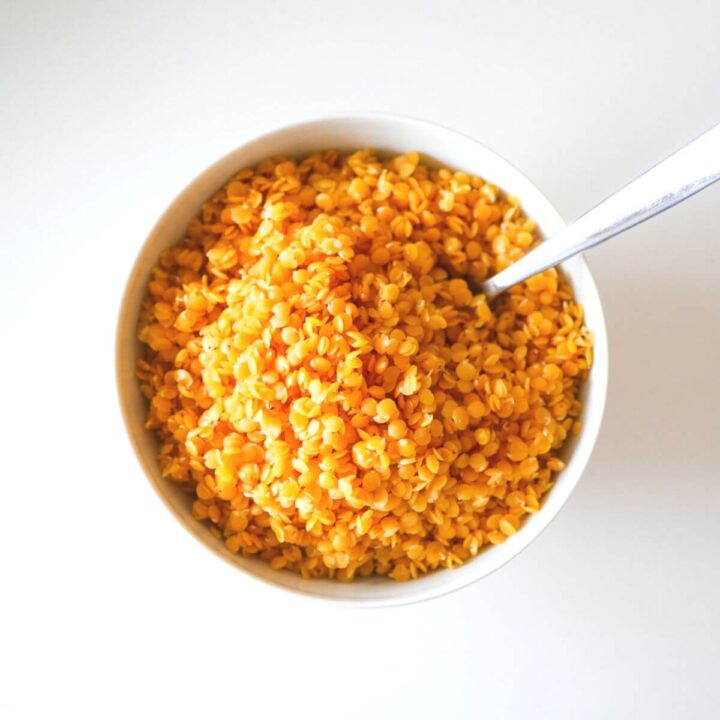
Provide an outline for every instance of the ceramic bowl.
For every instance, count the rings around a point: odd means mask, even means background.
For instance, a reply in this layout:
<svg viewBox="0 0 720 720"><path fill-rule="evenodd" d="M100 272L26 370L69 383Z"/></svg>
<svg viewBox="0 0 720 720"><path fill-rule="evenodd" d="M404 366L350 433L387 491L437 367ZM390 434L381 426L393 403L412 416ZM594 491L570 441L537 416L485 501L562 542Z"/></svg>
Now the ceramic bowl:
<svg viewBox="0 0 720 720"><path fill-rule="evenodd" d="M586 324L595 334L594 365L582 391L582 432L564 447L566 466L558 475L556 485L545 497L540 511L528 517L521 530L501 545L489 547L460 568L440 570L402 584L384 577L361 578L350 584L324 579L305 580L293 573L273 570L261 560L231 554L206 525L194 520L190 513L191 498L162 477L157 459L157 444L153 435L143 429L147 405L134 376L134 366L141 349L135 335L139 311L151 269L164 249L178 241L203 202L235 172L273 155L302 156L316 150L334 148L344 151L370 147L387 154L419 150L424 161L479 175L519 198L524 211L536 221L543 236L547 238L565 226L562 218L542 193L525 175L495 153L469 137L431 123L403 117L372 115L312 120L278 129L246 142L211 165L188 185L164 212L142 246L129 278L120 308L116 354L119 399L127 430L143 471L161 499L186 529L209 549L244 574L281 589L332 602L360 606L396 605L430 599L460 589L485 577L524 550L557 515L575 487L589 459L599 431L605 403L608 370L606 329L599 294L583 257L575 257L561 266L586 314Z"/></svg>

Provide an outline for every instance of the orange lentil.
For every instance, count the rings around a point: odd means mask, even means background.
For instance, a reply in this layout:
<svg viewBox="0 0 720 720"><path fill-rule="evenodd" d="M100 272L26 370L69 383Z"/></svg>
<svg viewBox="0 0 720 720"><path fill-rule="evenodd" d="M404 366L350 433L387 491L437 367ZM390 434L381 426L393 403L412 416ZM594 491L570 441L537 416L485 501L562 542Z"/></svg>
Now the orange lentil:
<svg viewBox="0 0 720 720"><path fill-rule="evenodd" d="M396 404L391 398L384 398L377 404L376 415L376 419L378 422L385 423L397 415L398 411Z"/></svg>
<svg viewBox="0 0 720 720"><path fill-rule="evenodd" d="M387 430L389 437L396 440L405 437L407 430L407 425L403 420L399 419L394 419L388 424L388 428Z"/></svg>
<svg viewBox="0 0 720 720"><path fill-rule="evenodd" d="M501 190L475 177L423 165L417 152L383 160L367 149L347 155L326 150L297 161L275 157L238 173L204 205L178 244L163 252L151 275L137 333L146 350L136 371L148 404L147 428L159 436L159 461L166 479L194 490L191 512L196 521L209 524L231 552L261 556L274 569L346 581L376 573L404 582L435 568L455 566L520 531L526 514L540 511L542 498L564 465L559 455L566 436L581 431L579 390L592 366L592 339L567 282L556 269L548 270L511 289L492 304L472 294L472 283L493 274L531 249L538 240L536 225Z"/></svg>
<svg viewBox="0 0 720 720"><path fill-rule="evenodd" d="M456 369L456 373L459 379L468 381L472 380L476 377L477 373L477 368L469 361L465 360L458 364Z"/></svg>

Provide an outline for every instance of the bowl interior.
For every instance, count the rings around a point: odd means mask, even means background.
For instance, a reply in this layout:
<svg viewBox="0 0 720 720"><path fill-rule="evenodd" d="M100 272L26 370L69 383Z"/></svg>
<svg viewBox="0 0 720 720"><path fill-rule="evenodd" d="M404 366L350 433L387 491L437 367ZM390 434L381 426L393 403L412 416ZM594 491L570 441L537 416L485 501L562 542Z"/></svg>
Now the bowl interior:
<svg viewBox="0 0 720 720"><path fill-rule="evenodd" d="M584 430L565 447L566 468L558 475L556 486L547 494L540 512L528 517L521 531L501 545L491 547L460 568L432 573L405 584L384 578L368 578L345 584L330 580L305 580L292 573L272 570L261 560L234 555L202 525L189 516L190 497L161 477L156 457L157 445L154 437L143 428L147 404L134 377L135 361L141 349L136 337L137 318L151 269L162 250L178 241L203 202L238 170L273 155L299 156L330 147L343 151L369 147L388 154L418 150L425 161L477 174L519 198L525 212L536 221L545 238L557 232L565 224L555 209L525 176L490 150L467 137L435 125L411 119L386 116L370 116L312 121L277 130L243 145L208 168L180 193L152 230L135 263L122 301L117 340L117 367L120 402L132 444L145 471L161 498L190 532L226 560L260 580L285 589L328 600L370 606L391 605L417 601L451 592L492 572L526 547L549 523L568 498L588 460L600 426L607 386L607 345L603 313L595 285L583 258L574 258L561 265L578 299L585 307L587 325L595 334L594 367L582 390Z"/></svg>

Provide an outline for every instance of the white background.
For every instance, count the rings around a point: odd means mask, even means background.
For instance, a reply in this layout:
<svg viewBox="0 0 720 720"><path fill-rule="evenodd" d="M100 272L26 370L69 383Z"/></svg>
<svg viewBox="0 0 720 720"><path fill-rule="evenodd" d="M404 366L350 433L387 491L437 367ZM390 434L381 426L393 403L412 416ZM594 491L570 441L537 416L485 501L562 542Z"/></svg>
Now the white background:
<svg viewBox="0 0 720 720"><path fill-rule="evenodd" d="M113 717L423 718L714 718L718 715L719 679L720 342L720 187L712 188L669 213L591 252L589 260L604 299L610 335L610 389L606 417L595 454L576 492L558 519L531 548L495 575L450 597L400 609L360 611L321 607L258 586L210 555L169 516L142 475L124 436L113 385L113 332L123 282L144 235L179 189L209 163L257 132L302 118L357 110L398 112L441 122L477 138L525 171L569 220L720 119L720 7L716 1L489 2L208 2L0 1L0 273L1 327L0 714L3 718Z"/></svg>

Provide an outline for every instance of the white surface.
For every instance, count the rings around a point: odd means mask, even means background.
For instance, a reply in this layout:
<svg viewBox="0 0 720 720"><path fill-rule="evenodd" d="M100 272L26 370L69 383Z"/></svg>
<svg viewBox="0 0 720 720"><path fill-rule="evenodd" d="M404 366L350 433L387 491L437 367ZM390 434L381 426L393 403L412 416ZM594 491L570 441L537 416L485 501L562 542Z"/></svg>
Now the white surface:
<svg viewBox="0 0 720 720"><path fill-rule="evenodd" d="M122 301L117 338L117 381L123 414L139 460L161 497L188 529L228 561L265 582L295 592L358 607L386 607L427 600L458 590L492 573L528 546L554 519L576 486L597 441L607 393L608 367L607 334L598 291L582 256L571 258L562 267L573 288L575 296L585 309L585 320L595 333L593 371L581 390L583 431L563 447L567 463L551 493L543 499L542 511L528 517L521 533L451 572L430 573L411 582L399 583L387 577L376 577L349 584L327 579L306 580L294 573L277 573L257 557L246 558L228 551L223 540L212 535L207 524L199 525L190 514L191 497L163 477L157 460L158 443L146 430L147 400L140 391L135 375L138 351L143 352L137 337L137 321L151 271L162 251L176 243L204 200L209 197L240 168L253 166L265 158L281 155L302 157L325 146L347 151L369 147L398 154L422 148L425 159L480 175L522 199L525 212L538 223L539 231L546 237L556 236L564 224L556 209L524 175L502 158L467 136L432 123L397 116L365 114L349 117L308 121L273 130L246 143L222 157L190 182L166 209L148 236L132 269Z"/></svg>
<svg viewBox="0 0 720 720"><path fill-rule="evenodd" d="M552 526L519 558L476 586L431 603L393 610L354 611L319 608L257 587L212 558L164 511L139 469L122 432L113 386L112 344L117 303L130 264L149 227L181 186L211 160L267 126L317 114L381 109L429 118L471 134L523 169L569 219L720 119L719 7L716 2L585 3L549 2L270 3L4 2L0 7L0 208L3 412L0 631L0 714L3 718L168 716L366 717L463 718L715 718L718 704L720 464L717 457L720 349L716 329L720 323L720 188L712 188L660 218L592 252L589 260L604 299L611 343L611 393L598 447L576 492Z"/></svg>

